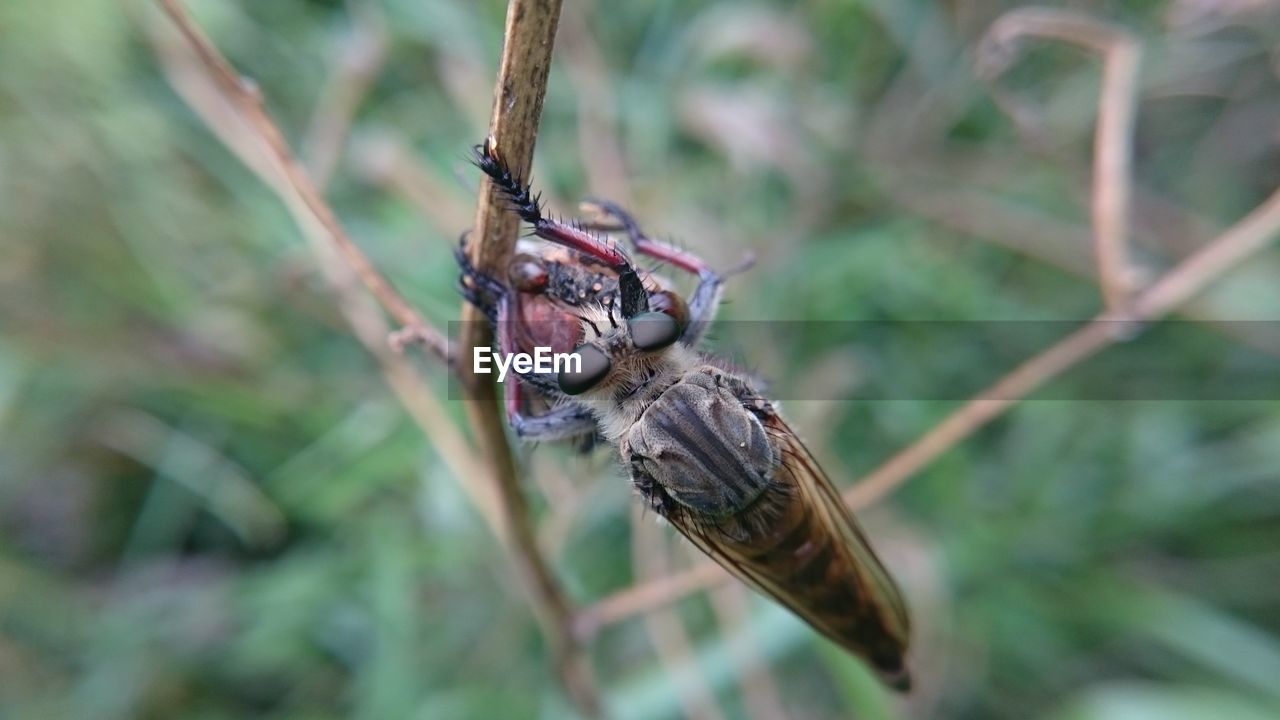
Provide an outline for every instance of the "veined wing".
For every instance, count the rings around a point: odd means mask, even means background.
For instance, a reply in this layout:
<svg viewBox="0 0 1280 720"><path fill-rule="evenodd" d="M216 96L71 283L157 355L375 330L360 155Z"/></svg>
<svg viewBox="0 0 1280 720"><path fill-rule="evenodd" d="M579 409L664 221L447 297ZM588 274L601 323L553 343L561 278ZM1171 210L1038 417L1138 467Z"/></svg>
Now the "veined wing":
<svg viewBox="0 0 1280 720"><path fill-rule="evenodd" d="M908 616L900 592L870 546L847 507L808 449L777 414L763 420L769 438L781 460L769 488L754 504L731 519L716 521L684 510L667 517L691 541L736 577L775 599L832 640L870 662L890 686L905 690L911 684L904 660L909 634Z"/></svg>

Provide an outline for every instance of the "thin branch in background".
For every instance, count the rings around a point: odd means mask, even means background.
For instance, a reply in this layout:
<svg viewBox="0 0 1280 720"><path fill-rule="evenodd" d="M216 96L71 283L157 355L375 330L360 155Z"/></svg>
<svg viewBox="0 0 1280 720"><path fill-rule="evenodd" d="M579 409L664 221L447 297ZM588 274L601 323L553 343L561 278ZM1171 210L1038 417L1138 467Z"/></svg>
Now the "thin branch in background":
<svg viewBox="0 0 1280 720"><path fill-rule="evenodd" d="M598 716L602 710L591 667L573 632L573 611L550 566L538 548L531 513L519 483L517 469L507 437L505 419L500 415L493 377L477 378L464 362L457 369L471 395L465 406L482 456L489 466L489 474L500 498L500 511L511 536L508 548L550 646L561 681L578 710L588 716ZM561 4L560 0L511 0L508 6L501 62L495 89L488 141L496 148L510 168L519 176L528 178L545 94ZM469 247L472 262L479 271L497 275L507 264L515 244L520 221L490 180L481 181L475 223ZM470 357L476 347L489 347L494 339L485 315L472 305L464 303L460 341L461 357Z"/></svg>
<svg viewBox="0 0 1280 720"><path fill-rule="evenodd" d="M339 297L340 305L359 337L382 360L384 375L413 417L423 427L508 550L531 594L569 694L584 714L597 717L600 706L589 669L574 640L568 606L534 540L528 510L516 484L514 464L495 402L487 403L493 422L485 423L484 403L470 403L481 439L483 455L494 463L491 473L479 473L465 442L433 395L403 357L388 350L385 319L372 310L364 296L353 294L349 276L353 272L407 332L447 359L447 343L378 272L345 231L291 151L282 133L266 111L255 87L236 72L196 26L177 0L157 0L179 30L194 58L173 75L180 80L209 81L202 94L217 94L217 100L196 96L193 108L213 108L204 117L229 146L254 159L245 161L284 200L307 235ZM511 5L500 89L537 88L537 93L520 93L518 98L498 97L495 128L511 138L506 150L524 148L524 167L528 163L542 97L559 3L539 6L518 0ZM491 238L501 237L502 224L510 226L509 250L516 227L488 187L481 200L479 241L475 246L491 268L497 255ZM163 58L182 64L172 43L157 42ZM482 487L475 481L481 477L496 477L496 483ZM194 72L190 65L198 63L202 70Z"/></svg>
<svg viewBox="0 0 1280 720"><path fill-rule="evenodd" d="M164 0L160 3L173 22L172 26L147 22L147 30L170 83L228 149L281 198L305 236L337 299L337 304L356 336L379 361L383 375L397 398L421 428L497 536L501 537L505 529L498 523L497 502L491 490L475 480L480 476L468 444L439 400L402 354L392 352L386 343L391 329L367 292L360 292L355 273L337 247L345 240L350 250L359 253L292 157L280 131L265 112L256 96L248 91L226 61L202 35L179 3ZM298 187L311 188L309 203ZM443 335L428 344L443 343ZM404 316L413 321L416 312ZM317 204L325 211L313 212ZM386 283L374 287L391 287Z"/></svg>
<svg viewBox="0 0 1280 720"><path fill-rule="evenodd" d="M566 16L561 31L561 42L567 74L574 88L577 110L579 152L592 193L628 207L631 201L625 158L615 122L615 100L608 74L607 62L590 28L590 20L597 9L593 0L579 0L578 7Z"/></svg>
<svg viewBox="0 0 1280 720"><path fill-rule="evenodd" d="M455 238L460 228L468 227L474 220L474 209L469 198L464 202L456 184L417 159L405 139L391 130L362 130L353 141L351 162L355 165L355 170L368 182L386 189L416 209L443 237Z"/></svg>
<svg viewBox="0 0 1280 720"><path fill-rule="evenodd" d="M300 202L325 231L331 244L389 314L404 327L413 328L428 349L441 358L448 358L448 344L444 336L430 327L422 317L393 287L346 232L305 171L295 158L283 134L265 110L260 92L252 81L239 75L196 26L177 0L157 0L173 21L239 119L249 126L287 185L290 195L287 202Z"/></svg>
<svg viewBox="0 0 1280 720"><path fill-rule="evenodd" d="M882 499L933 461L1048 381L1118 341L1117 320L1106 312L1020 365L938 423L932 430L863 477L843 494L846 504L856 510ZM1131 314L1132 323L1152 322L1163 318L1238 264L1265 248L1280 231L1280 190L1276 191L1260 206L1169 271L1134 299ZM592 620L591 629L660 607L727 580L727 575L708 563L649 583L637 584L602 599L583 613Z"/></svg>
<svg viewBox="0 0 1280 720"><path fill-rule="evenodd" d="M1085 260L1069 252L1070 248L1088 244L1089 229L1032 211L1017 203L1002 199L993 193L970 188L931 188L932 180L943 177L940 173L917 174L913 172L910 176L891 180L893 198L902 208L951 230L1007 249L1082 277L1096 280L1096 272ZM1203 324L1242 344L1271 355L1280 356L1280 333L1266 332L1255 324L1248 325L1225 320L1213 294L1207 294L1190 300L1178 309L1178 315Z"/></svg>
<svg viewBox="0 0 1280 720"><path fill-rule="evenodd" d="M367 0L349 0L347 6L353 22L349 34L341 43L331 75L312 114L308 129L302 144L306 167L318 188L327 188L349 135L352 119L382 67L387 53L387 33L385 21L380 11Z"/></svg>
<svg viewBox="0 0 1280 720"><path fill-rule="evenodd" d="M693 644L685 631L677 609L665 608L645 615L644 622L650 638L672 685L676 688L685 717L701 720L719 720L723 717L712 689L698 666ZM670 573L670 546L667 533L639 503L633 503L631 514L632 542L632 562L640 578L649 579L665 577Z"/></svg>
<svg viewBox="0 0 1280 720"><path fill-rule="evenodd" d="M1116 341L1115 319L1106 312L1041 353L1020 365L942 421L930 432L871 472L844 494L846 502L854 506L870 504L886 495L937 457L1054 377ZM1280 189L1257 208L1204 247L1167 272L1134 300L1131 315L1134 322L1152 322L1163 318L1233 267L1264 248L1280 230Z"/></svg>
<svg viewBox="0 0 1280 720"><path fill-rule="evenodd" d="M1033 37L1060 40L1078 45L1103 55L1103 67L1097 124L1095 131L1091 211L1098 278L1105 305L1116 318L1127 317L1137 274L1130 264L1129 237L1131 193L1132 138L1137 106L1138 77L1142 53L1140 43L1129 33L1113 26L1072 12L1039 8L1025 8L1009 12L999 18L984 37L977 50L977 72L991 84L1015 62L1022 38Z"/></svg>
<svg viewBox="0 0 1280 720"><path fill-rule="evenodd" d="M643 582L637 583L615 592L579 611L576 630L579 636L585 639L593 637L600 629L663 606L694 593L727 581L731 577L721 567L713 563L705 562L692 568Z"/></svg>

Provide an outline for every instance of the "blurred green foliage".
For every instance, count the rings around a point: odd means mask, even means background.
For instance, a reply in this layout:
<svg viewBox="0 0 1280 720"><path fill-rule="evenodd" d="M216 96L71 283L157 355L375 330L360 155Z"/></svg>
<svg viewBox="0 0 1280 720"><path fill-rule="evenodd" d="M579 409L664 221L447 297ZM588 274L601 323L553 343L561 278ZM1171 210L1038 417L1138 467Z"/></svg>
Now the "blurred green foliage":
<svg viewBox="0 0 1280 720"><path fill-rule="evenodd" d="M164 21L148 3L7 0L0 12L0 717L560 717L570 712L521 592L497 543L346 327L294 224L268 189L216 140L168 83L152 42ZM583 194L621 191L648 225L727 266L752 247L762 262L732 283L726 317L756 320L1085 320L1098 309L1087 244L1089 160L1098 63L1077 50L1038 45L1003 83L1041 112L1035 128L1012 124L972 75L972 48L1008 3L808 0L797 4L659 0L610 4L568 0L536 158L535 177L562 211ZM861 667L783 611L753 596L747 624L721 632L718 612L700 595L678 606L696 653L681 665L660 665L647 627L637 619L604 629L591 652L612 713L620 717L679 717L682 682L710 687L725 717L764 717L742 691L762 656L790 717L1131 719L1280 717L1280 407L1268 397L1254 402L1029 400L954 449L865 517L916 607L918 692L904 702L889 696ZM217 2L192 2L197 18L237 67L255 80L295 146L314 149L313 113L334 99L333 70L353 42L356 15L385 21L386 51L342 145L328 193L352 234L423 311L442 325L458 313L451 250L477 181L464 153L484 132L505 6L456 0ZM1141 263L1156 273L1200 246L1280 184L1280 15L1264 2L1089 2L1073 7L1127 27L1146 43L1136 154L1135 238ZM545 448L525 453L533 496L562 579L583 604L632 583L628 487L610 461ZM845 484L933 426L956 402L788 403L794 421ZM831 384L850 392L912 360L911 344L870 348L813 335L790 346L745 349L784 396ZM1280 311L1275 252L1225 276L1196 306L1197 318L1273 320ZM1274 327L1259 322L1203 332L1188 362L1278 348ZM428 217L385 183L387 157L422 168L436 183ZM601 166L602 142L617 142L623 166ZM1136 340L1138 350L1166 360L1169 348ZM446 379L425 361L422 370L442 394Z"/></svg>

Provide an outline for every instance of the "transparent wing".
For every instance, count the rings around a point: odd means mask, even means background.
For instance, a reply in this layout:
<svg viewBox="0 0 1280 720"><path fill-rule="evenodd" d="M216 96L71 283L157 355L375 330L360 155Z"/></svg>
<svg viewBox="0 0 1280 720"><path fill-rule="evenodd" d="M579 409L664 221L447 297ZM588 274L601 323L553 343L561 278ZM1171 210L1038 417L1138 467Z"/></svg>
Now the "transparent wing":
<svg viewBox="0 0 1280 720"><path fill-rule="evenodd" d="M668 520L705 553L734 575L782 604L837 643L870 661L890 684L904 689L909 683L904 661L909 631L908 616L900 592L870 546L846 505L810 452L785 422L775 414L763 422L781 461L770 488L755 504L730 520L713 520L685 510L668 514Z"/></svg>

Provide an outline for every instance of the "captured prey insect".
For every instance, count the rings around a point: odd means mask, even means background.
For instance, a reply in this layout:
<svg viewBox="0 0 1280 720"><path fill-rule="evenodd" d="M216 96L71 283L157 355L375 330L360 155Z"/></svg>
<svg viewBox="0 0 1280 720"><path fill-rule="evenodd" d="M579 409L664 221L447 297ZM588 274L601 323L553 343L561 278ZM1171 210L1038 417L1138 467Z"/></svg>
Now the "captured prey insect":
<svg viewBox="0 0 1280 720"><path fill-rule="evenodd" d="M908 616L899 591L823 470L771 403L743 373L695 348L704 338L719 301L724 279L698 257L647 237L630 215L608 202L595 204L629 239L633 251L695 275L699 281L687 304L672 290L634 266L628 254L583 223L549 220L527 185L507 168L491 141L476 147L474 162L509 200L513 209L553 251L516 256L504 280L481 274L461 254L464 294L492 320L501 352L516 352L529 343L575 345L582 367L549 374L526 373L504 384L508 418L515 435L532 441L596 437L615 447L642 501L731 574L781 603L833 641L868 661L889 685L904 690L911 684L905 662L909 631ZM549 408L537 416L525 412L524 383Z"/></svg>

